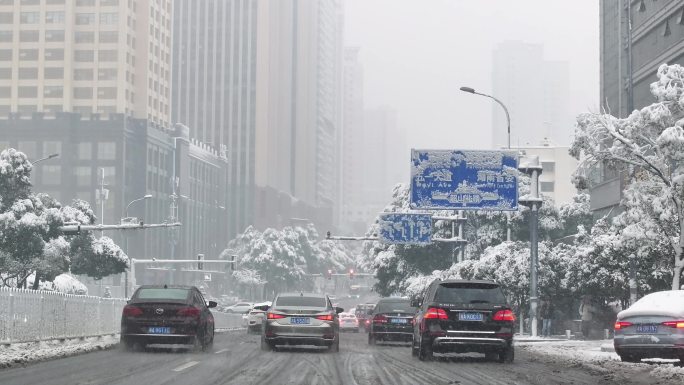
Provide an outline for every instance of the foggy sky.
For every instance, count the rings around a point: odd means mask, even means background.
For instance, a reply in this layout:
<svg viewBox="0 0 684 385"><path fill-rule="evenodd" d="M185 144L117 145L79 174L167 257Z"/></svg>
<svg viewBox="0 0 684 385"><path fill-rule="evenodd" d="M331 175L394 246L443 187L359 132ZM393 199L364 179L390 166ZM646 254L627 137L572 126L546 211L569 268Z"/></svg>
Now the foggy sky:
<svg viewBox="0 0 684 385"><path fill-rule="evenodd" d="M599 33L598 0L569 1L565 0L345 0L345 46L360 46L360 60L364 68L364 100L366 107L389 106L397 109L399 126L406 130L407 148L490 148L492 104L488 99L464 93L458 90L460 86L470 86L483 93L491 92L492 52L497 44L507 40L517 40L544 45L545 59L568 61L570 70L570 108L574 115L589 110L597 110L599 95Z"/></svg>

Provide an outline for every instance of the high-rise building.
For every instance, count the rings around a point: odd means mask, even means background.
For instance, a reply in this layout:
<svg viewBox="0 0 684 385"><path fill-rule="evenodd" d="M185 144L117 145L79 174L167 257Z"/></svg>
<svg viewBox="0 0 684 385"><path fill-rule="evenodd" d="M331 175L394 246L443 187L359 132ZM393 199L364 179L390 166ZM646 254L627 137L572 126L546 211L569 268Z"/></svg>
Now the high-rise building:
<svg viewBox="0 0 684 385"><path fill-rule="evenodd" d="M169 127L170 82L171 22L172 0L26 0L26 1L0 1L0 115L11 113L29 114L33 112L75 112L84 115L118 113L144 120L162 127Z"/></svg>
<svg viewBox="0 0 684 385"><path fill-rule="evenodd" d="M234 235L242 231L253 222L256 150L257 31L257 0L175 0L173 26L173 75L172 118L174 123L182 123L190 128L190 136L226 154L229 164L227 177L229 202L228 211L230 224L229 234Z"/></svg>
<svg viewBox="0 0 684 385"><path fill-rule="evenodd" d="M522 146L537 143L546 136L561 145L569 144L574 124L573 118L567 107L567 98L569 86L569 72L567 63L544 60L544 47L539 44L531 44L518 41L507 41L498 45L493 54L492 95L501 100L509 109L511 124L511 146ZM507 146L507 123L505 113L498 104L493 103L493 130L492 145L494 149Z"/></svg>
<svg viewBox="0 0 684 385"><path fill-rule="evenodd" d="M306 219L324 228L332 227L335 206L339 201L338 143L341 133L341 121L342 5L340 0L284 0L280 1L259 1L257 19L256 168L257 199L255 203L256 221L261 227L291 224L293 218Z"/></svg>
<svg viewBox="0 0 684 385"><path fill-rule="evenodd" d="M642 108L656 101L650 92L650 84L657 80L657 68L663 64L677 64L684 65L684 6L680 0L644 1L610 0L600 0L600 97L602 110L621 118L627 117L633 110ZM615 215L620 212L619 205L623 191L628 181L628 176L625 171L608 164L597 164L593 169L588 170L591 196L591 207L595 217L601 217L605 215ZM631 18L631 37L629 27ZM630 95L630 84L633 91Z"/></svg>

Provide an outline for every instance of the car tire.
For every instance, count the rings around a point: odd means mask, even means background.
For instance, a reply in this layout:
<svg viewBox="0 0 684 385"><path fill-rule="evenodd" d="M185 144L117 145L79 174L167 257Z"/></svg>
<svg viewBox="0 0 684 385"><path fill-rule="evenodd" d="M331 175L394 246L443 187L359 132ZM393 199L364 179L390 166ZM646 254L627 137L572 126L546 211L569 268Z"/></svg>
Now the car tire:
<svg viewBox="0 0 684 385"><path fill-rule="evenodd" d="M368 344L371 345L375 345L376 343L376 337L371 333L369 333L368 336Z"/></svg>
<svg viewBox="0 0 684 385"><path fill-rule="evenodd" d="M486 352L485 355L485 360L490 361L498 361L499 359L499 353L497 352Z"/></svg>
<svg viewBox="0 0 684 385"><path fill-rule="evenodd" d="M514 359L514 348L515 347L511 346L499 353L499 362L502 363L513 363Z"/></svg>
<svg viewBox="0 0 684 385"><path fill-rule="evenodd" d="M412 342L411 345L411 352L413 357L417 357L419 349L416 347L415 342Z"/></svg>
<svg viewBox="0 0 684 385"><path fill-rule="evenodd" d="M418 351L418 356L419 360L424 361L430 361L434 358L433 354L432 345L431 347L429 343L424 343L421 338L421 340L420 345Z"/></svg>
<svg viewBox="0 0 684 385"><path fill-rule="evenodd" d="M338 338L330 345L329 350L330 352L335 353L339 353L340 349L340 344L339 335Z"/></svg>
<svg viewBox="0 0 684 385"><path fill-rule="evenodd" d="M212 331L209 339L203 347L202 351L205 352L210 352L213 350L214 338L215 331L212 326Z"/></svg>
<svg viewBox="0 0 684 385"><path fill-rule="evenodd" d="M135 350L135 344L133 340L129 338L124 337L120 337L120 345L123 350L127 352L131 352Z"/></svg>
<svg viewBox="0 0 684 385"><path fill-rule="evenodd" d="M260 347L261 351L270 352L268 351L273 351L275 350L273 345L266 341L265 337L262 336L261 341Z"/></svg>

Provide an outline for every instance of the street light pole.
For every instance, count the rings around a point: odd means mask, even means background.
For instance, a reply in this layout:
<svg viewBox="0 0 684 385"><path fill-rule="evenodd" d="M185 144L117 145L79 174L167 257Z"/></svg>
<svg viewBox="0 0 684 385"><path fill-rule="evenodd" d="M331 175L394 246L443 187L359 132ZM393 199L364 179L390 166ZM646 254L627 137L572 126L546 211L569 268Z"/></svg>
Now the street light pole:
<svg viewBox="0 0 684 385"><path fill-rule="evenodd" d="M129 208L133 203L151 198L152 198L152 194L147 194L140 198L134 200L129 203L124 210L124 214L123 218L129 218L127 213ZM128 296L128 288L129 284L128 273L128 268L125 272L125 283L124 294L127 299ZM128 255L128 234L124 232L125 246L125 252L129 260L129 264L131 264L131 259Z"/></svg>
<svg viewBox="0 0 684 385"><path fill-rule="evenodd" d="M32 164L34 164L47 160L57 157L61 154L58 153L55 153L51 154L46 157L33 161Z"/></svg>

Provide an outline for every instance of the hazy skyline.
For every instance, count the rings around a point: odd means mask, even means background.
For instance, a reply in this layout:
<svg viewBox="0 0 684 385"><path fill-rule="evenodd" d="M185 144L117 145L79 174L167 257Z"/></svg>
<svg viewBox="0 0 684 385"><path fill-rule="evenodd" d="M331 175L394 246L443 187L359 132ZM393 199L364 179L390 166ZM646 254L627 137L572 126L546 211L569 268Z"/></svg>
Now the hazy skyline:
<svg viewBox="0 0 684 385"><path fill-rule="evenodd" d="M397 110L398 125L406 131L407 148L490 148L491 138L492 105L489 100L458 91L460 86L469 86L484 93L490 93L492 86L492 52L497 45L507 40L516 40L543 45L546 60L567 61L570 69L569 109L575 116L584 111L597 109L599 96L599 13L598 0L575 2L552 0L506 0L476 1L454 0L346 0L345 25L345 46L360 46L360 60L364 69L364 99L367 108L386 105ZM574 120L567 124L571 131Z"/></svg>

